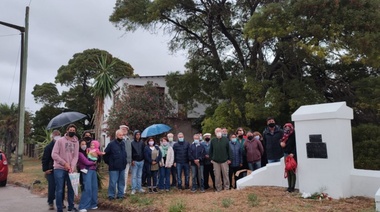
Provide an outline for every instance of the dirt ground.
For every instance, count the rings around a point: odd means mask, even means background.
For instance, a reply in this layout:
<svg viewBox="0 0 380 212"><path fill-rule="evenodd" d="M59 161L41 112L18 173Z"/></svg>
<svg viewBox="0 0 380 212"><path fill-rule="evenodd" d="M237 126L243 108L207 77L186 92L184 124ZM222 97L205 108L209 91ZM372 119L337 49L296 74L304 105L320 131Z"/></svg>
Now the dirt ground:
<svg viewBox="0 0 380 212"><path fill-rule="evenodd" d="M306 199L302 198L300 193L296 192L292 193L285 192L285 188L275 187L252 187L241 190L227 190L219 192L214 192L211 188L204 193L197 192L193 193L189 190L178 190L174 188L169 192L150 193L131 195L127 195L125 199L111 201L107 200L107 176L103 181L104 188L99 191L99 205L103 208L107 208L116 211L211 211L229 211L233 210L238 211L325 211L359 211L363 212L375 211L375 203L373 198L356 197L341 199L324 199L320 200L316 199ZM40 161L32 159L24 163L24 172L20 173L14 173L10 170L8 182L10 183L30 188L33 193L43 196L47 196L47 183L41 170Z"/></svg>

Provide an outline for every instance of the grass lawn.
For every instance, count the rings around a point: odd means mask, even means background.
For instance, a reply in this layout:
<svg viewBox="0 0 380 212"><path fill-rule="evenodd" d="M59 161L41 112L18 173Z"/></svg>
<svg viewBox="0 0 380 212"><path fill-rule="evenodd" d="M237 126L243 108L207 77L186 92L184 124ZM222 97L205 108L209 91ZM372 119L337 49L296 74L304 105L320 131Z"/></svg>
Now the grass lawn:
<svg viewBox="0 0 380 212"><path fill-rule="evenodd" d="M284 192L284 188L276 187L253 187L241 190L229 190L216 193L209 189L204 193L193 193L188 190L181 190L173 189L169 192L162 192L151 194L146 193L133 195L128 194L125 199L111 201L107 200L107 186L108 182L107 165L100 169L103 177L103 187L99 192L99 207L118 211L169 211L173 212L186 211L203 211L207 212L238 211L335 211L359 211L364 212L375 211L375 202L373 198L356 197L334 200L303 199L298 192L291 193ZM11 164L8 183L26 186L34 193L43 196L47 196L47 182L42 171L40 160L26 157L24 157L24 172L20 173L13 173Z"/></svg>

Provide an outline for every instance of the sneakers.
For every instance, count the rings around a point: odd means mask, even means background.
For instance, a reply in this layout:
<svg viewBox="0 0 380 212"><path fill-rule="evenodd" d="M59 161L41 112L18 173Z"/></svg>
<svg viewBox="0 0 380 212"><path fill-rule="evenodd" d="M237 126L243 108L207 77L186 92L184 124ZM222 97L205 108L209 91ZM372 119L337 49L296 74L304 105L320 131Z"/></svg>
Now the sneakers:
<svg viewBox="0 0 380 212"><path fill-rule="evenodd" d="M164 191L168 192L171 190L167 189Z"/></svg>
<svg viewBox="0 0 380 212"><path fill-rule="evenodd" d="M149 188L149 193L152 193L153 192L152 188Z"/></svg>
<svg viewBox="0 0 380 212"><path fill-rule="evenodd" d="M201 192L204 193L206 191L203 189L201 189Z"/></svg>
<svg viewBox="0 0 380 212"><path fill-rule="evenodd" d="M196 192L196 189L191 189L191 193L192 191L193 193Z"/></svg>
<svg viewBox="0 0 380 212"><path fill-rule="evenodd" d="M78 208L77 210L75 207L71 209L68 209L68 211L78 212ZM87 210L86 209L86 211L87 211Z"/></svg>
<svg viewBox="0 0 380 212"><path fill-rule="evenodd" d="M98 207L96 206L90 209L94 210L98 209Z"/></svg>
<svg viewBox="0 0 380 212"><path fill-rule="evenodd" d="M141 189L137 192L143 193L147 192L143 189Z"/></svg>
<svg viewBox="0 0 380 212"><path fill-rule="evenodd" d="M131 195L133 195L137 192L135 190L132 190Z"/></svg>
<svg viewBox="0 0 380 212"><path fill-rule="evenodd" d="M49 204L49 210L55 210L54 205L53 204Z"/></svg>
<svg viewBox="0 0 380 212"><path fill-rule="evenodd" d="M158 192L157 188L153 188L153 192L156 193Z"/></svg>
<svg viewBox="0 0 380 212"><path fill-rule="evenodd" d="M87 210L85 209L80 209L79 212L87 212Z"/></svg>

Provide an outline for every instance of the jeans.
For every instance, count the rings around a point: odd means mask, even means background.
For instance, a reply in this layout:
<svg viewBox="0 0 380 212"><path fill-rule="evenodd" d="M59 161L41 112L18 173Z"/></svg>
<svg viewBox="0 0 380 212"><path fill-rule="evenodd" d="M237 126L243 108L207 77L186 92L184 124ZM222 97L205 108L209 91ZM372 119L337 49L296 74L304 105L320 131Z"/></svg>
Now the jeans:
<svg viewBox="0 0 380 212"><path fill-rule="evenodd" d="M48 182L48 199L47 201L49 205L53 204L54 203L55 195L55 184L54 171L50 174L45 174L45 176Z"/></svg>
<svg viewBox="0 0 380 212"><path fill-rule="evenodd" d="M248 168L252 171L256 170L257 169L261 168L261 161L257 161L259 162L248 162Z"/></svg>
<svg viewBox="0 0 380 212"><path fill-rule="evenodd" d="M111 198L115 198L115 196L116 194L118 199L119 198L123 198L124 196L125 178L125 169L121 170L113 171L109 171L109 178L108 197ZM116 186L117 188L117 194L116 193Z"/></svg>
<svg viewBox="0 0 380 212"><path fill-rule="evenodd" d="M268 163L280 162L280 159L268 159Z"/></svg>
<svg viewBox="0 0 380 212"><path fill-rule="evenodd" d="M74 208L74 191L69 178L68 171L67 171L60 169L54 169L54 175L56 187L56 204L57 212L63 212L62 205L63 207L63 200L64 186L65 182L66 182L68 189L68 199L67 197L68 203L68 209L70 210Z"/></svg>
<svg viewBox="0 0 380 212"><path fill-rule="evenodd" d="M159 189L170 189L170 180L171 168L161 167L159 169L159 186L158 184Z"/></svg>
<svg viewBox="0 0 380 212"><path fill-rule="evenodd" d="M182 170L184 171L185 179L185 188L188 188L189 186L189 164L187 163L176 163L177 173L177 178L178 188L182 188Z"/></svg>
<svg viewBox="0 0 380 212"><path fill-rule="evenodd" d="M198 187L202 190L204 190L204 180L203 175L204 167L205 166L201 165L199 167L196 165L191 165L192 179L192 190L196 190Z"/></svg>
<svg viewBox="0 0 380 212"><path fill-rule="evenodd" d="M177 171L176 167L172 166L171 168L171 172L172 180L171 186L176 186L177 184Z"/></svg>
<svg viewBox="0 0 380 212"><path fill-rule="evenodd" d="M79 205L79 209L90 209L96 207L98 202L98 189L97 174L96 170L88 170L87 174L83 174L83 179L84 189L82 192L80 201Z"/></svg>
<svg viewBox="0 0 380 212"><path fill-rule="evenodd" d="M140 161L134 161L134 166L132 166L132 190L141 190L142 188L142 173L144 164L144 160Z"/></svg>
<svg viewBox="0 0 380 212"><path fill-rule="evenodd" d="M158 180L157 178L158 174L158 170L154 170L156 171L148 171L147 174L147 186L150 188L156 188L157 184L157 180ZM153 180L153 185L152 183Z"/></svg>
<svg viewBox="0 0 380 212"><path fill-rule="evenodd" d="M125 171L125 183L124 192L125 194L127 189L128 183L128 179L129 171L131 164L132 163L127 163Z"/></svg>

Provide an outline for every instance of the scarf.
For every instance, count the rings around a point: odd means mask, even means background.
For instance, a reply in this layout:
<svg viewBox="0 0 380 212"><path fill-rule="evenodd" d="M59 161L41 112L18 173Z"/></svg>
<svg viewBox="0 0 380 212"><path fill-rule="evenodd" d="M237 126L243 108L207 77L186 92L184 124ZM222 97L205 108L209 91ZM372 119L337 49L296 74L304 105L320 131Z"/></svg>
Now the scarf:
<svg viewBox="0 0 380 212"><path fill-rule="evenodd" d="M294 128L292 124L290 123L286 123L283 128L288 127L291 129L287 132L284 132L283 136L281 140L281 142L282 142L286 143L290 135L294 133Z"/></svg>
<svg viewBox="0 0 380 212"><path fill-rule="evenodd" d="M167 151L169 147L169 145L166 146L162 145L161 147L162 157L166 157Z"/></svg>

